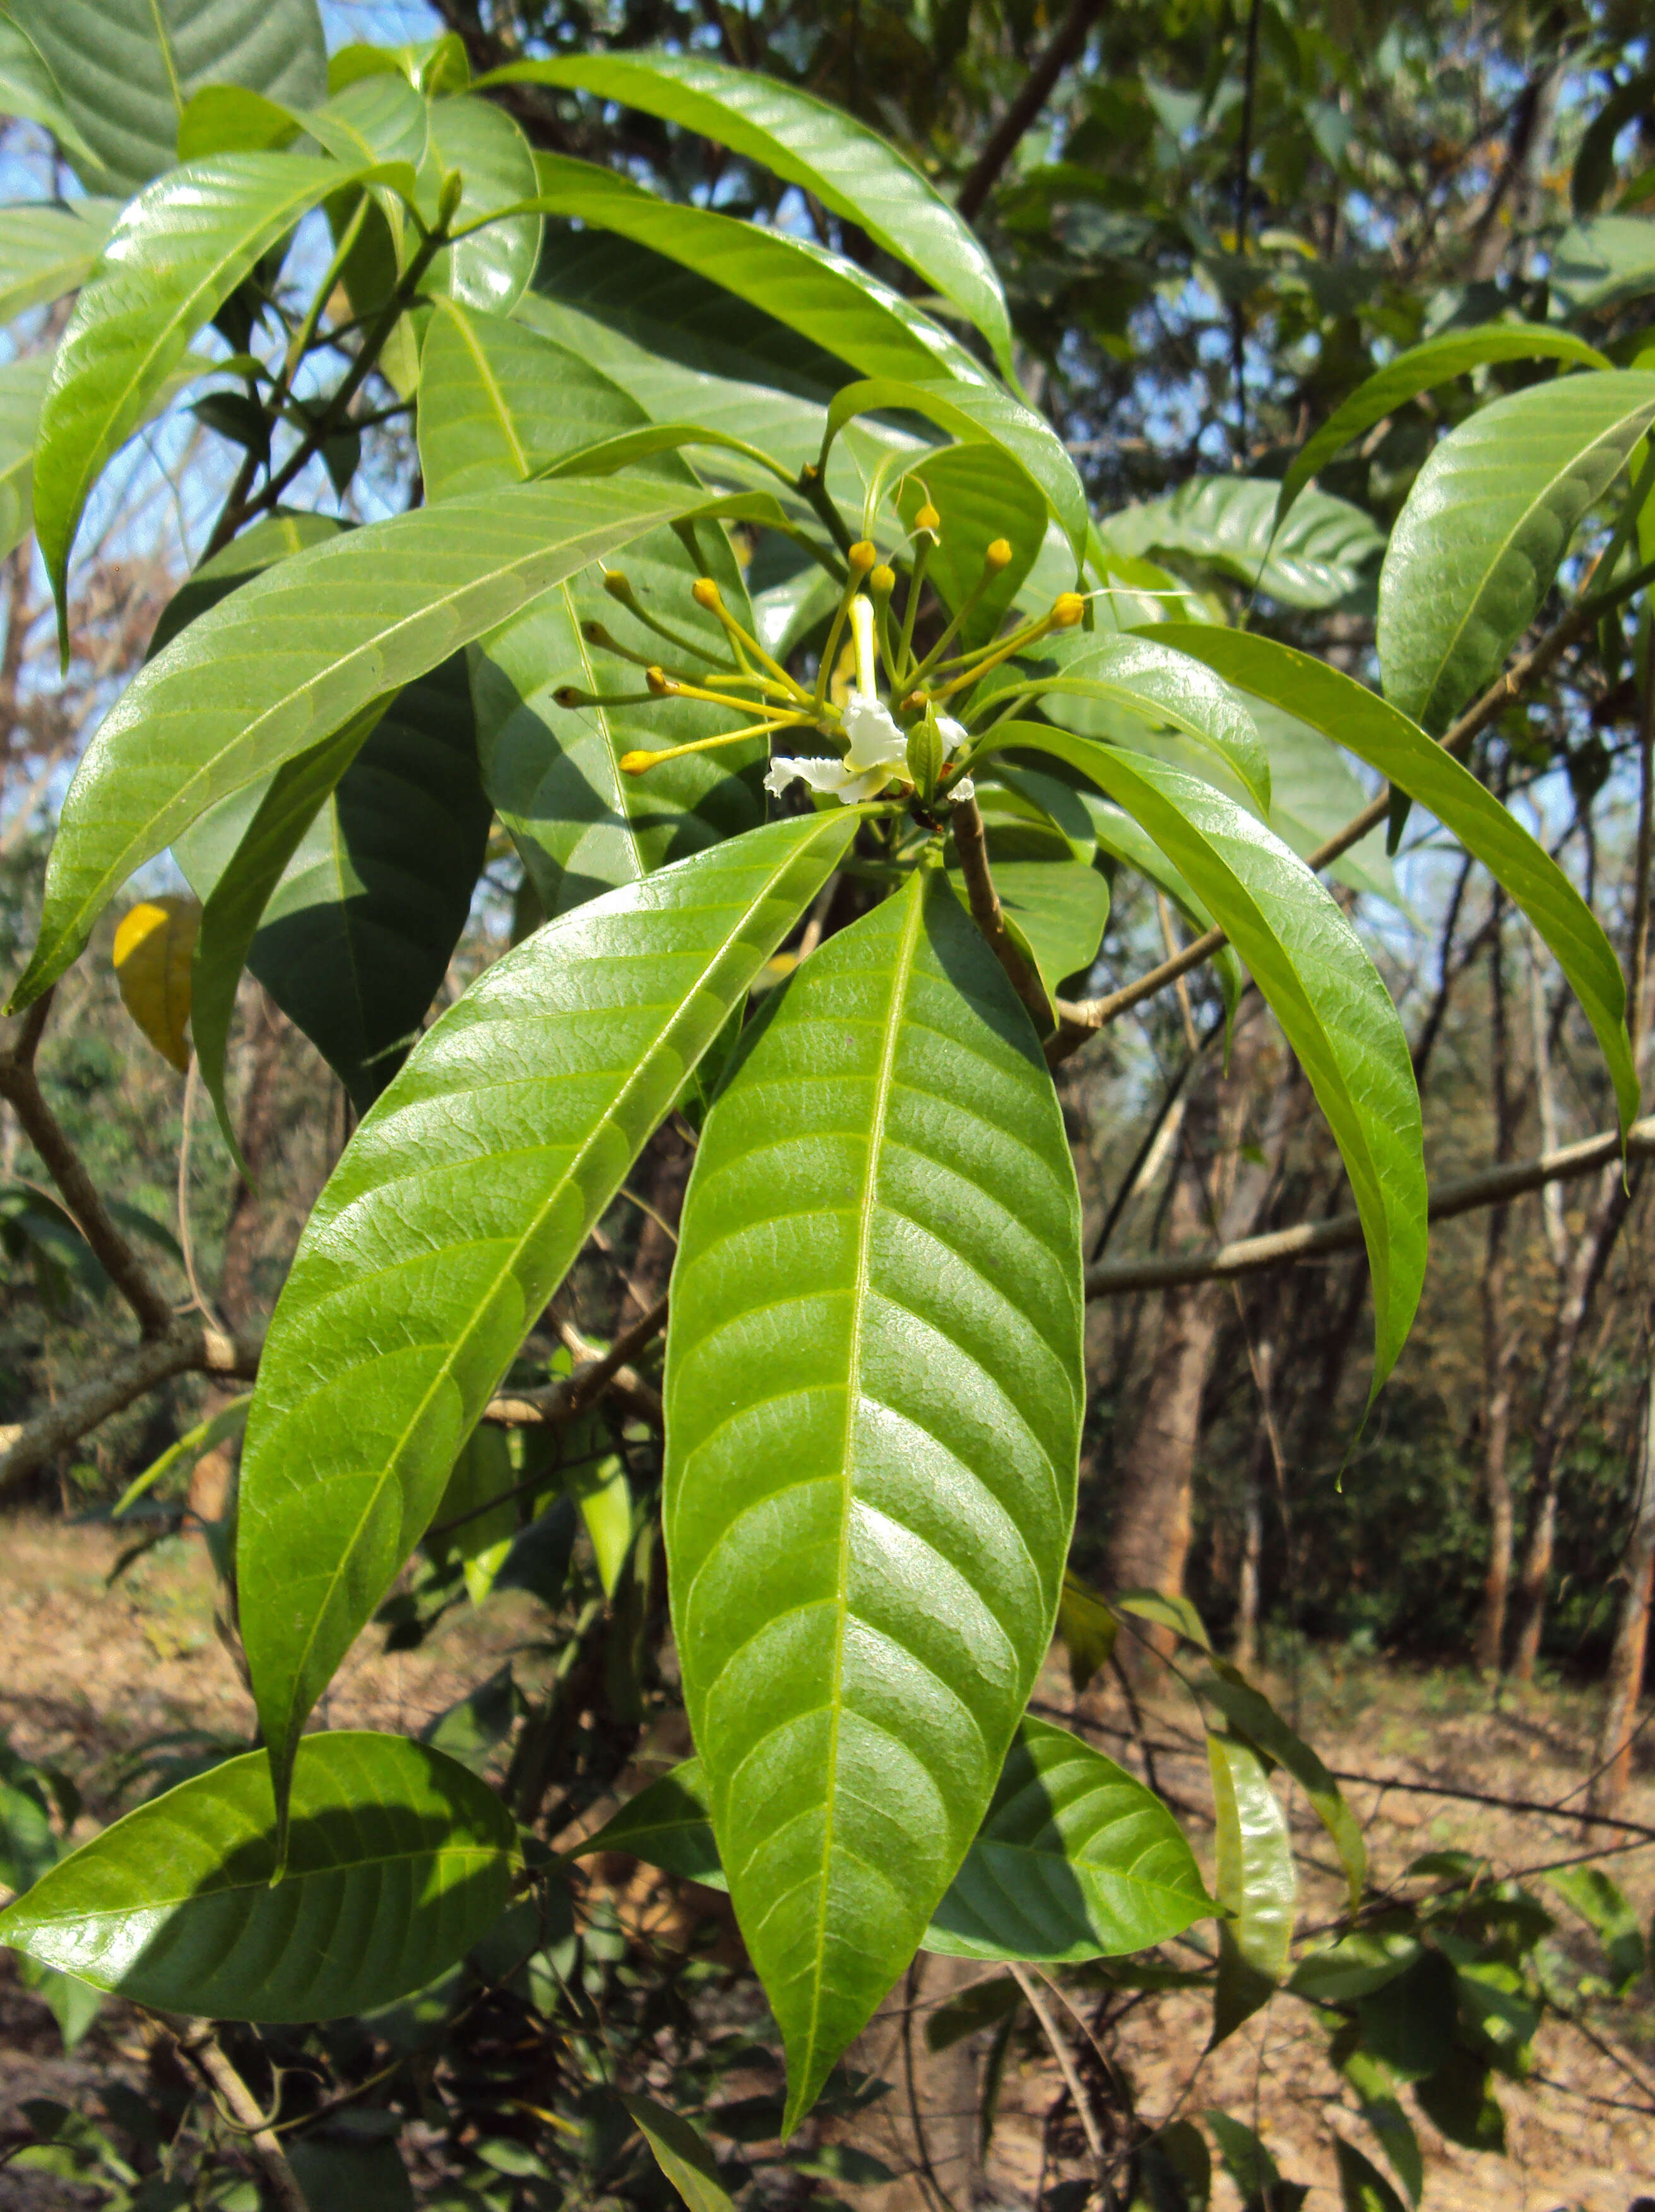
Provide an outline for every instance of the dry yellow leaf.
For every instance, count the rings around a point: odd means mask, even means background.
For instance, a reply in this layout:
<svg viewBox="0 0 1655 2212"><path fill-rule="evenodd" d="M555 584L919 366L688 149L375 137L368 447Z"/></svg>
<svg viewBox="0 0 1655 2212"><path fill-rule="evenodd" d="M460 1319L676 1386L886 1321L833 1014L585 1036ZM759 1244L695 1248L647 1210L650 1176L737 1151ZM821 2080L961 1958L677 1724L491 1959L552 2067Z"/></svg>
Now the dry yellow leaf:
<svg viewBox="0 0 1655 2212"><path fill-rule="evenodd" d="M167 895L138 902L124 916L115 933L112 957L122 999L131 1018L152 1044L181 1073L188 1069L189 1053L184 1036L190 1018L191 962L201 918L201 906L191 897Z"/></svg>

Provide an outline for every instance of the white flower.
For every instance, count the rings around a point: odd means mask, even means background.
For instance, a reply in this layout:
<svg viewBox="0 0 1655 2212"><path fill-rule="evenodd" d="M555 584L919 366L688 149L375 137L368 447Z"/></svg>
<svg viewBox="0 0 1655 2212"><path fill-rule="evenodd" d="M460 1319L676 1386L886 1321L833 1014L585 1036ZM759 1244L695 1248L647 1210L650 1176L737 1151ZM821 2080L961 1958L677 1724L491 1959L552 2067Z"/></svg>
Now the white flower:
<svg viewBox="0 0 1655 2212"><path fill-rule="evenodd" d="M945 715L937 715L937 727L944 746L945 755L951 755L958 751L967 741L968 734L964 726L954 718Z"/></svg>
<svg viewBox="0 0 1655 2212"><path fill-rule="evenodd" d="M945 795L953 803L964 803L975 798L975 788L973 781L969 775L960 778L949 787Z"/></svg>
<svg viewBox="0 0 1655 2212"><path fill-rule="evenodd" d="M878 767L890 769L902 765L906 760L906 739L886 707L875 696L854 688L849 692L841 720L849 743L845 764L857 774Z"/></svg>
<svg viewBox="0 0 1655 2212"><path fill-rule="evenodd" d="M857 804L874 795L889 780L888 764L882 763L858 774L850 762L821 757L774 756L764 781L767 790L778 798L782 796L794 780L802 781L817 793L836 795L843 804Z"/></svg>

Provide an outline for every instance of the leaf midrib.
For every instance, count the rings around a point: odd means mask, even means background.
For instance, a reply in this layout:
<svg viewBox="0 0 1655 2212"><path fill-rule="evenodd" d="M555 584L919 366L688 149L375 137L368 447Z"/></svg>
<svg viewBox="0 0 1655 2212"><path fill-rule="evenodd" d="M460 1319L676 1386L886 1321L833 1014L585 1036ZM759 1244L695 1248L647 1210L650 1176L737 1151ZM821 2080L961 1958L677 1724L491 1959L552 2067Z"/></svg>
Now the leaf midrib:
<svg viewBox="0 0 1655 2212"><path fill-rule="evenodd" d="M609 1127L635 1087L643 1080L675 1027L760 905L813 842L809 837L786 848L760 890L737 908L736 921L715 943L700 968L695 988L684 994L583 1144L573 1149L568 1164L547 1194L473 1310L474 1314L489 1304L567 1187L576 1168L591 1152L599 1135ZM370 1514L375 1510L413 1433L418 1429L436 1392L447 1382L473 1330L467 1328L454 1339L389 1454L348 1541L342 1547L324 1595L312 1610L310 1630L288 1674L296 1684L304 1673L321 1625L328 1615ZM816 830L838 825L838 817L820 817ZM288 1718L289 1742L300 1723Z"/></svg>
<svg viewBox="0 0 1655 2212"><path fill-rule="evenodd" d="M881 1148L894 1081L896 1048L922 925L928 878L922 874L908 894L910 912L904 921L891 975L889 1011L874 1090L869 1131L865 1183L852 1291L852 1316L846 1387L840 1531L835 1585L836 1619L832 1667L834 1693L830 1702L823 1838L818 1909L812 1955L811 1997L804 2063L797 2076L802 2085L814 2070L821 2031L834 1832L840 1725L844 1709L843 1679L852 1508L856 1503L852 1470L852 1437L859 1384L864 1312L867 1297Z"/></svg>
<svg viewBox="0 0 1655 2212"><path fill-rule="evenodd" d="M1651 404L1646 399L1604 427L1586 446L1572 449L1568 460L1551 475L1515 520L1485 568L1478 588L1438 657L1424 696L1424 709L1430 708L1445 672L1458 650L1467 628L1483 606L1494 579L1509 556L1515 538L1567 475L1624 428L1626 422ZM1482 465L1488 465L1493 457L1485 453ZM1441 509L1431 518L1434 524L1440 519Z"/></svg>

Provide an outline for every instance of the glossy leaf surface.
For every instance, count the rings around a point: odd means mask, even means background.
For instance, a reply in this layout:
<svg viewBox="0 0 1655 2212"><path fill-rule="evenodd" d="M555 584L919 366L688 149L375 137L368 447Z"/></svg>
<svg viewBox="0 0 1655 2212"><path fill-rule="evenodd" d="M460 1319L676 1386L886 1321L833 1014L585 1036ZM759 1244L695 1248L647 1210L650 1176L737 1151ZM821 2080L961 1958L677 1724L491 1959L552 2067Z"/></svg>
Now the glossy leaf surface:
<svg viewBox="0 0 1655 2212"><path fill-rule="evenodd" d="M1402 711L1436 734L1494 678L1547 592L1576 528L1615 477L1655 415L1655 374L1587 371L1508 394L1473 416L1435 447L1413 483L1387 548L1379 585L1378 645L1385 695Z"/></svg>
<svg viewBox="0 0 1655 2212"><path fill-rule="evenodd" d="M533 276L543 224L538 212L520 212L485 222L484 219L532 197L536 190L535 156L519 125L497 105L464 95L436 101L429 109L429 149L421 173L419 199L427 222L434 218L443 175L458 171L464 183L452 228L472 232L434 258L424 287L481 309L508 313Z"/></svg>
<svg viewBox="0 0 1655 2212"><path fill-rule="evenodd" d="M1096 957L1108 920L1110 900L1108 880L1094 867L1072 860L1000 860L990 838L990 857L995 884L1004 913L1015 926L1032 952L1048 996L1054 997L1065 980L1088 969ZM963 884L951 874L956 890L965 897Z"/></svg>
<svg viewBox="0 0 1655 2212"><path fill-rule="evenodd" d="M958 214L893 146L840 109L769 75L731 68L704 55L657 49L514 64L490 74L484 84L525 81L576 88L678 125L759 162L818 198L919 273L987 337L1003 372L1011 374L1011 334L1003 294L990 257Z"/></svg>
<svg viewBox="0 0 1655 2212"><path fill-rule="evenodd" d="M923 1940L925 1949L967 1957L1064 1963L1148 1948L1185 1929L1212 1910L1197 1863L1173 1816L1158 1798L1113 1762L1066 1730L1027 1716L1021 1723L982 1826Z"/></svg>
<svg viewBox="0 0 1655 2212"><path fill-rule="evenodd" d="M522 1340L700 1054L854 834L858 817L850 810L756 831L551 923L488 969L423 1038L357 1133L312 1212L268 1333L242 1465L239 1548L243 1632L262 1722L281 1772L305 1717L430 1520L461 1445Z"/></svg>
<svg viewBox="0 0 1655 2212"><path fill-rule="evenodd" d="M1046 419L997 386L932 378L920 381L875 377L850 385L836 394L828 412L828 436L832 437L858 414L897 410L921 414L965 443L987 442L995 445L1021 466L1041 493L1068 538L1078 565L1085 548L1088 519L1084 492L1072 460Z"/></svg>
<svg viewBox="0 0 1655 2212"><path fill-rule="evenodd" d="M294 1772L286 1875L279 1881L270 1764L262 1750L230 1760L139 1807L66 1857L0 1917L0 1938L32 1959L160 2010L244 2020L306 2021L372 2010L426 1983L465 1953L503 1911L518 1856L514 1826L495 1793L452 1759L402 1737L340 1730L306 1739Z"/></svg>
<svg viewBox="0 0 1655 2212"><path fill-rule="evenodd" d="M0 213L0 319L9 320L31 306L54 301L82 284L97 259L118 210L116 203L105 199L82 199L68 205L39 203L7 205Z"/></svg>
<svg viewBox="0 0 1655 2212"><path fill-rule="evenodd" d="M1573 333L1539 325L1498 324L1467 331L1456 331L1405 350L1365 380L1333 412L1299 452L1282 480L1274 518L1278 530L1306 485L1325 465L1367 430L1416 398L1488 362L1543 358L1603 368L1610 365L1598 350Z"/></svg>
<svg viewBox="0 0 1655 2212"><path fill-rule="evenodd" d="M686 1697L735 1907L788 2045L790 2128L911 1954L976 1831L1051 1635L1072 1516L1081 1400L1078 1200L1061 1115L1032 1029L988 948L939 873L929 870L796 969L722 1091L704 1129L683 1215L668 1340L664 1529Z"/></svg>
<svg viewBox="0 0 1655 2212"><path fill-rule="evenodd" d="M1289 1773L1302 1788L1336 1847L1345 1875L1352 1913L1361 1909L1367 1870L1367 1852L1361 1826L1320 1756L1281 1717L1269 1699L1228 1662L1215 1662L1213 1674L1202 1686L1235 1733Z"/></svg>
<svg viewBox="0 0 1655 2212"><path fill-rule="evenodd" d="M0 557L21 543L33 527L33 459L39 406L50 371L50 356L42 353L24 356L0 366Z"/></svg>
<svg viewBox="0 0 1655 2212"><path fill-rule="evenodd" d="M1580 316L1655 292L1655 223L1646 216L1613 214L1599 216L1571 225L1554 248L1550 260L1549 283L1555 312Z"/></svg>
<svg viewBox="0 0 1655 2212"><path fill-rule="evenodd" d="M589 693L626 696L640 690L638 667L585 634L592 622L622 647L652 659L672 649L608 592L590 568L573 574L472 649L471 676L483 786L512 835L550 915L761 821L758 775L767 750L761 738L671 762L640 777L622 774L617 763L628 750L653 750L743 726L752 716L690 702L648 699L627 707L563 706L555 695L570 684ZM629 395L566 349L515 323L450 304L433 315L423 351L420 450L432 499L517 482L549 460L646 420ZM695 557L671 529L655 530L628 548L622 566L641 605L720 659L728 653L722 626L690 596L698 576L711 574L737 619L749 621L743 577L721 531L701 531ZM667 456L649 472L689 488L695 481L680 461Z"/></svg>
<svg viewBox="0 0 1655 2212"><path fill-rule="evenodd" d="M48 869L40 939L14 1002L26 1005L73 959L101 907L132 870L165 848L208 808L338 729L371 700L423 674L562 578L704 501L694 489L611 481L524 485L407 514L310 546L262 574L201 617L136 676L94 735L64 804Z"/></svg>
<svg viewBox="0 0 1655 2212"><path fill-rule="evenodd" d="M986 380L967 350L895 293L849 263L787 233L737 222L713 211L664 202L620 175L562 155L539 154L537 204L545 211L617 233L677 262L773 317L867 375L924 380L951 376L978 384Z"/></svg>
<svg viewBox="0 0 1655 2212"><path fill-rule="evenodd" d="M1010 723L996 729L995 744L1047 750L1071 763L1138 821L1179 870L1230 938L1297 1054L1340 1147L1363 1224L1373 1277L1375 1312L1374 1390L1390 1372L1410 1326L1424 1273L1427 1200L1420 1106L1405 1034L1384 984L1332 897L1285 845L1232 800L1209 786L1145 757L1029 723Z"/></svg>
<svg viewBox="0 0 1655 2212"><path fill-rule="evenodd" d="M636 2094L622 2099L626 2110L644 2136L659 2167L690 2212L734 2212L733 2201L719 2178L717 2163L711 2148L691 2123L651 2098Z"/></svg>
<svg viewBox="0 0 1655 2212"><path fill-rule="evenodd" d="M1215 753L1265 815L1271 801L1269 758L1245 705L1222 678L1214 682L1194 675L1189 658L1162 644L1158 630L1150 635L1070 631L1040 641L1026 660L1011 663L991 675L971 698L973 712L1021 696L1039 699L1055 720L1072 720L1071 702L1095 700L1152 726L1172 725Z"/></svg>
<svg viewBox="0 0 1655 2212"><path fill-rule="evenodd" d="M43 126L66 152L95 165L96 158L79 132L48 64L31 38L13 17L0 15L0 114L27 119Z"/></svg>
<svg viewBox="0 0 1655 2212"><path fill-rule="evenodd" d="M1637 1113L1640 1092L1624 1025L1625 988L1621 965L1600 925L1564 872L1531 835L1469 771L1395 707L1338 670L1268 638L1206 626L1166 626L1158 633L1227 677L1238 689L1270 701L1336 740L1429 811L1493 874L1554 954L1588 1017L1611 1073L1623 1127Z"/></svg>
<svg viewBox="0 0 1655 2212"><path fill-rule="evenodd" d="M1293 517L1278 530L1275 527L1278 486L1264 478L1196 477L1167 498L1106 517L1101 526L1108 543L1125 554L1149 554L1253 588L1289 607L1316 608L1331 606L1357 589L1382 550L1384 540L1362 509L1320 492L1301 495Z"/></svg>
<svg viewBox="0 0 1655 2212"><path fill-rule="evenodd" d="M173 171L124 210L82 292L58 348L41 410L35 469L35 514L40 548L62 611L70 551L88 495L110 456L144 417L150 398L200 329L263 252L350 173L331 162L283 154L227 155Z"/></svg>
<svg viewBox="0 0 1655 2212"><path fill-rule="evenodd" d="M1260 2008L1287 1973L1296 1906L1296 1877L1286 1817L1261 1759L1249 1746L1233 1737L1209 1735L1208 1746L1216 1821L1215 1887L1218 1901L1231 1917L1221 1924L1221 1952L1212 2040L1221 2041Z"/></svg>
<svg viewBox="0 0 1655 2212"><path fill-rule="evenodd" d="M149 0L139 8L128 0L9 0L9 9L47 61L70 115L97 158L97 169L82 168L89 188L126 195L173 164L179 118L191 94L205 83L239 84L290 105L313 106L324 97L326 82L325 40L316 0Z"/></svg>

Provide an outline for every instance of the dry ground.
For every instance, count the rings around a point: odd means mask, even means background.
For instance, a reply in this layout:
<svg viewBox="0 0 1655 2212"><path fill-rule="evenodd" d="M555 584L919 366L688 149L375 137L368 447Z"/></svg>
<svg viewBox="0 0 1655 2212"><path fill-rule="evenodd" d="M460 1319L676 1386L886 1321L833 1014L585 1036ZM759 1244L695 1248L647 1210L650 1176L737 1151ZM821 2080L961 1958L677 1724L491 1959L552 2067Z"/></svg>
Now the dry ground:
<svg viewBox="0 0 1655 2212"><path fill-rule="evenodd" d="M197 1545L176 1540L140 1562L112 1589L105 1582L117 1547L108 1531L14 1517L0 1522L0 1723L20 1753L65 1766L88 1802L82 1834L108 1815L122 1763L136 1746L176 1729L248 1733L251 1704L212 1628L211 1582ZM1465 1675L1386 1668L1312 1651L1270 1686L1333 1766L1369 1775L1554 1803L1577 1790L1589 1767L1593 1708L1590 1695L1552 1687L1499 1711ZM1606 2051L1559 2024L1542 2033L1537 2079L1524 2094L1504 2090L1510 2155L1482 2157L1440 2142L1423 2123L1428 2212L1620 2212L1655 2185L1655 2002L1646 1984L1642 2004L1619 2014ZM1312 2212L1331 2212L1338 2199L1328 2139L1328 2101L1337 2084L1321 2057L1325 2038L1305 2008L1281 1999L1204 2063L1205 2004L1177 1992L1140 2003L1119 2045L1143 2112L1152 2117L1221 2105L1254 2121L1290 2176L1312 2184ZM335 1683L324 1716L330 1724L415 1730L487 1674L534 1629L532 1602L507 1598L456 1621L419 1653L385 1656L364 1644ZM1391 1879L1422 1850L1459 1844L1490 1856L1503 1870L1536 1869L1581 1850L1573 1819L1499 1810L1443 1796L1349 1784L1379 1877ZM7 1972L0 1972L0 2126L14 2124L17 2100L42 2094L79 2106L130 2046L130 2026L110 2006L73 2059L64 2058L51 2018ZM1052 2068L1033 2046L1009 2069L986 2184L997 2204L1028 2206L1040 2181L1043 2120L1058 2087ZM1185 1707L1157 1697L1145 1709L1162 1787L1189 1812L1196 1847L1210 1864L1204 1765ZM1320 1832L1301 1800L1292 1809L1305 1856L1302 1909L1307 1923L1334 1917L1339 1890ZM1628 1850L1611 1863L1647 1928L1655 1908L1655 1846ZM0 2211L87 2202L54 2184L0 2175ZM1125 1713L1112 1695L1093 1692L1080 1714L1105 1747L1123 1757ZM1628 1816L1655 1826L1655 1760L1646 1759L1634 1784ZM1064 1712L1073 1703L1054 1669L1046 1696ZM1234 2212L1223 2184L1214 2212ZM1053 2171L1081 2171L1065 2154Z"/></svg>

